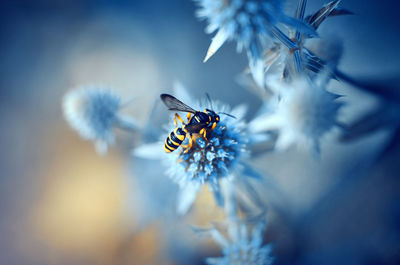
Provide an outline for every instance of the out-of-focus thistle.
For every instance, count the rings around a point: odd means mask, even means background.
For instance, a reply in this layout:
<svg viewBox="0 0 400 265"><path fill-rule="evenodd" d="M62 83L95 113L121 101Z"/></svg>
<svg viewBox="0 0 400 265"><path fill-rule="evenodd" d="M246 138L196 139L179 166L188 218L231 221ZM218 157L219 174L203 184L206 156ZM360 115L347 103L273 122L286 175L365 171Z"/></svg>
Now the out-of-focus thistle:
<svg viewBox="0 0 400 265"><path fill-rule="evenodd" d="M347 82L355 87L378 97L379 98L379 102L378 106L368 111L362 115L352 123L346 127L341 136L341 141L346 142L353 141L380 130L386 130L390 131L391 135L390 139L387 144L383 154L385 154L392 150L400 148L400 87L399 85L400 81L398 75L393 78L383 78L375 80L370 78L353 78L343 73L338 71L337 74L340 79Z"/></svg>
<svg viewBox="0 0 400 265"><path fill-rule="evenodd" d="M206 231L212 235L212 237L222 248L223 257L210 257L206 259L206 263L210 265L267 265L272 264L274 259L272 256L272 248L271 244L263 245L263 235L266 225L264 220L259 220L254 224L243 222L244 221L229 222L227 232L228 237L225 237L220 229L214 228Z"/></svg>
<svg viewBox="0 0 400 265"><path fill-rule="evenodd" d="M308 48L307 41L311 36L303 33L297 30L290 32L290 40L288 40L294 48L291 48L287 45L283 45L282 42L277 42L264 52L265 63L266 67L266 85L268 88L271 81L278 80L290 80L290 78L298 73L306 74L313 77L323 69L330 69L332 77L342 53L342 44L340 40L336 39L315 39L312 46ZM302 20L310 25L313 29L318 30L319 27L326 18L333 16L352 14L351 12L338 7L340 0L330 2L314 13L304 18L304 16L307 0L300 0L296 11L295 18Z"/></svg>
<svg viewBox="0 0 400 265"><path fill-rule="evenodd" d="M133 154L140 157L154 159L161 159L166 167L166 174L175 182L179 184L180 190L178 201L178 212L182 214L186 212L190 207L195 199L202 184L208 184L215 196L217 203L222 206L225 202L223 192L234 193L235 187L231 187L232 183L241 183L247 187L247 177L261 178L256 172L249 167L246 162L249 156L249 152L250 148L253 144L269 140L266 135L258 133L254 133L246 127L246 123L242 120L246 110L245 106L240 106L231 110L227 106L213 102L214 111L229 113L237 117L235 119L222 114L219 122L209 137L207 141L201 137L197 138L192 148L185 154L181 147L172 153L166 154L163 150L163 143L166 136L165 133L159 142L140 146L133 151ZM182 87L178 87L175 91L175 96L185 102L190 106L200 110L205 107L193 102ZM256 204L260 202L256 194L248 194ZM175 128L174 124L171 122L168 132ZM220 185L224 185L223 189Z"/></svg>
<svg viewBox="0 0 400 265"><path fill-rule="evenodd" d="M116 127L128 130L138 130L137 123L131 118L120 114L119 112L122 106L119 96L104 86L84 86L67 92L63 99L63 109L64 117L72 128L84 139L94 141L96 150L100 154L105 154L109 145L114 143L115 139L113 128Z"/></svg>
<svg viewBox="0 0 400 265"><path fill-rule="evenodd" d="M326 87L330 79L328 74L321 75L316 79L312 80L306 76L298 76L289 83L281 82L280 87L275 89L281 93L275 97L276 103L272 107L273 111L262 114L250 123L250 128L255 131L278 130L279 136L276 145L276 149L285 149L294 144L312 149L317 155L319 152L319 142L321 137L337 125L337 117L338 111L342 104L336 101L339 96L327 91Z"/></svg>
<svg viewBox="0 0 400 265"><path fill-rule="evenodd" d="M300 32L305 32L310 35L315 35L314 30L306 23L300 20L286 16L283 12L284 0L195 0L198 4L200 8L197 12L198 17L207 19L208 25L206 32L210 34L217 31L209 47L204 61L206 61L228 40L236 40L238 53L244 48L247 51L250 69L256 82L262 85L264 76L263 47L269 42L268 37L273 37L280 40L286 45L291 45L290 48L296 48L291 44L295 44L276 26L279 22L290 26L296 29Z"/></svg>

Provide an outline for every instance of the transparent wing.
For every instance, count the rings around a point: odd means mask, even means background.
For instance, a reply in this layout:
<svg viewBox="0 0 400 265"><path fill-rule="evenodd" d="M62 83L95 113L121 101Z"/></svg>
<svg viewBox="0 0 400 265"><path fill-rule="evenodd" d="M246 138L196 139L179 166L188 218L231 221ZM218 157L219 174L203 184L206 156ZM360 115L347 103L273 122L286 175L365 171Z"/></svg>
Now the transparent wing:
<svg viewBox="0 0 400 265"><path fill-rule="evenodd" d="M170 110L187 112L194 113L196 113L196 110L195 110L182 102L171 95L167 94L161 94L160 97L161 99L164 103L169 109Z"/></svg>

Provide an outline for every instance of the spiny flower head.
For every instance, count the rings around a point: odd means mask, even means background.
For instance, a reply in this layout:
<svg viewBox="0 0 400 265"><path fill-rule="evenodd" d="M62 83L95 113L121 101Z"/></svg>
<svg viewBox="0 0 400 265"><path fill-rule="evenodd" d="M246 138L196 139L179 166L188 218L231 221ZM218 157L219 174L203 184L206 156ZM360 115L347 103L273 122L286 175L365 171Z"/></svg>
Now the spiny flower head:
<svg viewBox="0 0 400 265"><path fill-rule="evenodd" d="M252 41L257 38L258 35L264 35L268 33L267 25L275 25L281 19L282 13L282 5L283 1L279 0L197 0L198 4L200 8L197 13L198 17L207 19L208 25L206 32L210 34L217 30L219 32L223 32L225 40L237 39L238 45L238 49L240 50L244 47L249 48ZM210 57L212 54L208 54Z"/></svg>
<svg viewBox="0 0 400 265"><path fill-rule="evenodd" d="M280 95L276 99L274 110L270 113L263 114L256 119L252 124L253 129L257 131L268 130L279 130L279 137L275 146L279 149L285 149L292 144L296 143L301 146L310 147L317 153L319 152L319 142L322 136L332 129L337 123L337 117L338 111L342 104L335 101L339 96L329 92L325 88L329 80L328 75L319 76L318 80L312 80L305 76L300 76L294 79L289 83L281 83L281 87L276 91L280 91Z"/></svg>
<svg viewBox="0 0 400 265"><path fill-rule="evenodd" d="M189 181L195 181L202 184L208 182L212 184L216 182L218 178L224 177L230 173L242 156L246 156L246 148L247 138L244 132L244 122L227 116L221 115L221 119L210 135L208 140L198 136L191 136L195 139L193 147L186 153L181 148L167 157L178 165L170 168L167 172L171 178L179 183ZM226 111L228 108L222 108ZM171 160L166 162L170 164Z"/></svg>
<svg viewBox="0 0 400 265"><path fill-rule="evenodd" d="M194 135L192 136L195 140L192 148L185 153L182 147L172 153L170 153L164 158L164 163L167 168L166 172L169 177L178 184L183 192L180 197L181 203L178 209L179 212L185 212L196 197L190 197L196 194L202 184L209 184L210 189L213 191L217 199L221 197L220 190L220 180L226 177L229 177L236 173L240 172L243 166L241 163L248 155L247 148L248 139L252 137L252 133L247 135L245 128L245 123L241 120L244 113L244 108L238 108L231 110L226 106L218 105L214 103L216 112L222 111L234 115L237 119L223 115L220 116L220 121L207 139ZM197 105L201 109L202 105Z"/></svg>
<svg viewBox="0 0 400 265"><path fill-rule="evenodd" d="M330 71L333 77L343 51L343 46L341 40L333 36L315 39L312 35L303 34L297 30L295 31L291 30L290 35L290 39L286 42L277 42L264 51L264 59L266 75L265 82L260 88L266 87L272 90L271 82L281 79L288 81L295 75L299 73L306 74L313 78L321 71ZM353 14L349 11L338 7L340 0L336 0L328 3L312 14L304 18L304 12L307 1L299 1L295 17L307 23L316 31L319 27L328 17L342 15Z"/></svg>
<svg viewBox="0 0 400 265"><path fill-rule="evenodd" d="M210 265L268 265L272 264L274 259L271 255L272 247L270 244L263 246L263 234L265 230L265 222L259 222L251 229L249 224L240 222L238 223L230 224L228 231L229 239L224 236L221 232L216 229L211 229L211 234L213 238L222 248L223 256L216 258L207 258L206 263Z"/></svg>
<svg viewBox="0 0 400 265"><path fill-rule="evenodd" d="M84 139L95 141L96 152L103 154L107 151L107 145L113 143L115 138L114 134L112 130L114 126L118 126L132 129L136 127L133 122L122 116L118 112L121 107L121 100L115 93L105 87L93 86L89 86L85 87L81 87L70 91L63 97L63 107L64 117L72 128Z"/></svg>
<svg viewBox="0 0 400 265"><path fill-rule="evenodd" d="M180 147L171 153L165 153L163 149L164 141L170 132L176 128L175 124L172 122L173 118L158 142L137 147L132 153L136 156L149 159L160 159L166 167L166 174L175 182L180 186L180 192L178 196L178 212L182 214L188 210L194 201L202 185L207 184L214 194L218 204L222 206L224 200L222 197L220 185L222 180L230 180L237 177L242 178L255 175L254 170L250 170L246 162L248 155L249 146L260 141L266 141L268 137L263 134L255 133L247 129L246 123L242 120L246 110L244 106L240 106L231 110L227 106L214 102L211 104L214 108L208 105L204 106L192 100L183 87L177 87L174 95L180 100L196 110L202 110L206 107L213 109L217 113L222 112L229 113L237 118L233 118L223 114L220 115L220 120L215 129L205 139L195 134L191 135L194 141L192 148L185 153L183 147ZM187 135L186 142L191 136Z"/></svg>
<svg viewBox="0 0 400 265"><path fill-rule="evenodd" d="M217 31L208 50L204 61L206 61L228 40L236 40L238 52L245 48L248 54L250 69L255 79L258 83L262 82L263 76L263 66L262 56L263 46L266 42L266 37L278 31L282 34L276 27L276 24L281 22L306 30L310 29L305 24L285 15L282 10L283 0L195 0L199 6L197 13L198 17L208 20L207 34Z"/></svg>

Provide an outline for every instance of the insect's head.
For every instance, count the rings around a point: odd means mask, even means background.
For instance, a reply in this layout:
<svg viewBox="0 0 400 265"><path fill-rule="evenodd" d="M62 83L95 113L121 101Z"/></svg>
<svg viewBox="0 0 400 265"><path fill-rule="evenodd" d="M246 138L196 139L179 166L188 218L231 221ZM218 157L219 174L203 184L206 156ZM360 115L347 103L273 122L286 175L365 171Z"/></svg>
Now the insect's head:
<svg viewBox="0 0 400 265"><path fill-rule="evenodd" d="M218 114L212 110L208 109L206 109L207 114L211 117L211 122L219 122L220 120L220 118Z"/></svg>

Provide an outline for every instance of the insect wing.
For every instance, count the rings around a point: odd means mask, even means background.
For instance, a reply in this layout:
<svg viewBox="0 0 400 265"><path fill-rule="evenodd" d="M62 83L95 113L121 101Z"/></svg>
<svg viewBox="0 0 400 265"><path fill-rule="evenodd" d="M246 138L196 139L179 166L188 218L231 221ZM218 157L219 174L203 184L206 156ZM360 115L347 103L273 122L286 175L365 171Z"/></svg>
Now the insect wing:
<svg viewBox="0 0 400 265"><path fill-rule="evenodd" d="M160 96L165 105L169 108L169 110L196 113L196 110L193 109L174 97L168 94L161 94Z"/></svg>

